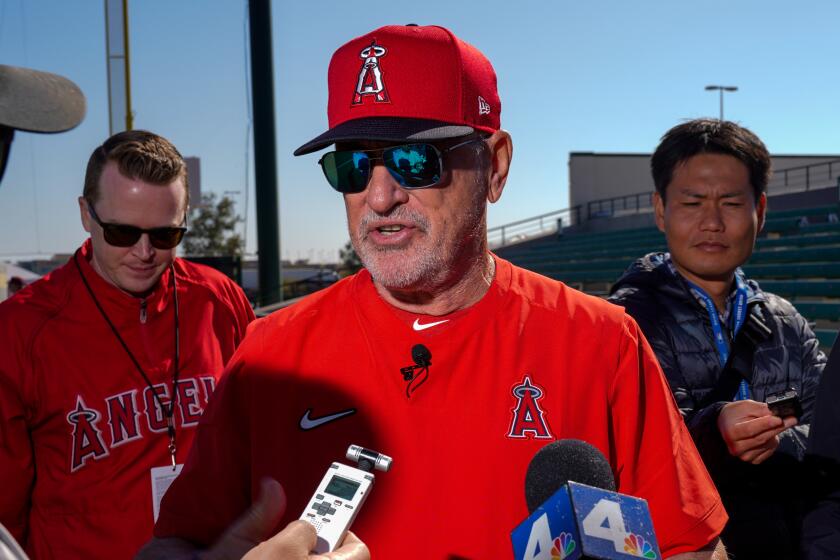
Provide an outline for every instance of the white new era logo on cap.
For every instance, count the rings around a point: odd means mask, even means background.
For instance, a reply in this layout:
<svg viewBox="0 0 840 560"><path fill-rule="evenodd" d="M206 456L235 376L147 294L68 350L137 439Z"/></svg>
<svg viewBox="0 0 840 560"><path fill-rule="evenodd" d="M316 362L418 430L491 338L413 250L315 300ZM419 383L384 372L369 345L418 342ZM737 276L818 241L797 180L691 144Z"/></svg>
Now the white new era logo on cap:
<svg viewBox="0 0 840 560"><path fill-rule="evenodd" d="M479 111L480 115L490 114L491 110L490 106L483 97L479 96L478 95Z"/></svg>

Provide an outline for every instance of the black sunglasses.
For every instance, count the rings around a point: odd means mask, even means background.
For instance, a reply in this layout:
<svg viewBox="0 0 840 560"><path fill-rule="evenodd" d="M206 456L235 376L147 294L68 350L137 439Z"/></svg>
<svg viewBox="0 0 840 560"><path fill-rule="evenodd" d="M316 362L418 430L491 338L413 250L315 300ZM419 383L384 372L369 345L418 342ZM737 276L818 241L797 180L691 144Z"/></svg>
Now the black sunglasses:
<svg viewBox="0 0 840 560"><path fill-rule="evenodd" d="M87 201L88 211L93 220L102 227L105 241L112 246L121 247L130 247L137 243L141 236L145 233L149 235L149 240L152 246L158 249L165 250L174 248L180 243L187 229L186 225L180 227L164 227L145 229L130 225L106 223L101 220L96 213L91 202ZM187 216L185 212L184 223L186 224Z"/></svg>
<svg viewBox="0 0 840 560"><path fill-rule="evenodd" d="M441 180L444 173L443 154L472 143L484 141L479 136L440 150L434 145L426 143L419 143L400 145L374 150L337 150L324 154L319 161L327 181L336 191L346 194L363 192L366 188L371 175L372 161L380 159L385 167L400 186L406 189L422 189L437 185Z"/></svg>

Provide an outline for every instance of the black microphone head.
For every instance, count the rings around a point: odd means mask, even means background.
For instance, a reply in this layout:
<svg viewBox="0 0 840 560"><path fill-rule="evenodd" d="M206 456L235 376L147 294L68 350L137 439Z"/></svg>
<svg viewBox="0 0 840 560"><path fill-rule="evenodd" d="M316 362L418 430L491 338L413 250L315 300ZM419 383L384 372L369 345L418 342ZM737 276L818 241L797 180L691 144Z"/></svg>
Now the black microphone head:
<svg viewBox="0 0 840 560"><path fill-rule="evenodd" d="M416 364L422 367L428 367L431 363L431 353L429 349L422 344L417 344L412 347L411 353L412 358Z"/></svg>
<svg viewBox="0 0 840 560"><path fill-rule="evenodd" d="M610 465L602 453L589 443L580 440L567 439L551 442L537 452L528 466L525 483L525 495L529 514L542 504L566 483L572 481L610 491L615 491L615 481Z"/></svg>

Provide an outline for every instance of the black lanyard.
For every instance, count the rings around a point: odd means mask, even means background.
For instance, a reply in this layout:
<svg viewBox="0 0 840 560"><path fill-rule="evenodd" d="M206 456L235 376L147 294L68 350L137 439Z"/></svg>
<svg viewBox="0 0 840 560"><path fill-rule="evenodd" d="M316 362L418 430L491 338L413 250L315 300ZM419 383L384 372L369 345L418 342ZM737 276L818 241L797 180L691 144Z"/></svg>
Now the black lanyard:
<svg viewBox="0 0 840 560"><path fill-rule="evenodd" d="M177 399L177 387L179 375L179 318L177 290L174 267L170 263L170 271L174 308L174 332L175 340L173 381L169 407L164 406L154 386L106 313L89 284L78 261L78 249L73 258L81 278L88 292L100 313L107 323L116 338L131 360L149 388L157 405L164 414L167 424L167 431L169 438L169 450L173 468L176 466L176 431L174 421L174 410Z"/></svg>

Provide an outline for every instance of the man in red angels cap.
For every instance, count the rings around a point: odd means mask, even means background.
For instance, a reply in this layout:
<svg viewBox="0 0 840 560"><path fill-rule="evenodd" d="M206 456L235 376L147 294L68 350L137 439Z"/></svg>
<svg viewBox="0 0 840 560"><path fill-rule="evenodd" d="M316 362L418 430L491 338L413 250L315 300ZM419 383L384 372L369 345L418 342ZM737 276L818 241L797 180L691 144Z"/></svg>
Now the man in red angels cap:
<svg viewBox="0 0 840 560"><path fill-rule="evenodd" d="M487 251L486 206L501 198L512 157L511 136L500 128L501 105L492 64L476 49L440 26L386 26L346 43L333 55L329 68L329 130L298 148L296 156L336 145L318 160L329 185L344 197L352 244L366 267L357 274L257 323L228 365L228 373L205 414L184 471L164 499L154 541L144 557L171 557L194 546L209 547L235 522L236 531L254 544L272 536L258 531L261 481L272 478L284 486L289 512L274 525L306 515L305 507L330 463L341 460L349 444L357 444L393 457L391 471L376 474L376 482L352 527L376 558L500 558L509 556L511 530L528 515L522 489L526 470L534 454L552 440L570 438L588 441L606 455L621 492L647 499L661 549L666 558L725 558L718 536L728 517L680 417L654 355L633 320L622 309L510 264Z"/></svg>

